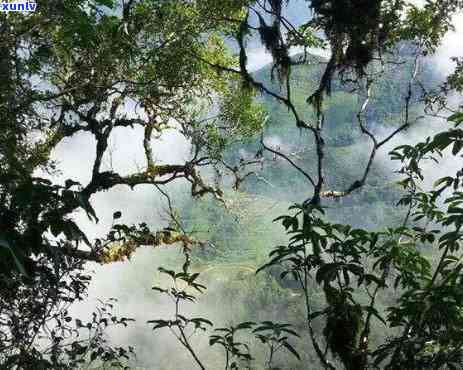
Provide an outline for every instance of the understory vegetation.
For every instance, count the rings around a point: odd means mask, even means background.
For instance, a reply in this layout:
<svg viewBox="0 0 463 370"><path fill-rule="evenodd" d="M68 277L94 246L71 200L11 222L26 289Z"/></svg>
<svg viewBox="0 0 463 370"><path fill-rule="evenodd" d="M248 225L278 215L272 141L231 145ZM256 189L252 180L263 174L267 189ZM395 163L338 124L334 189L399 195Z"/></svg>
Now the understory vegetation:
<svg viewBox="0 0 463 370"><path fill-rule="evenodd" d="M35 13L0 13L0 323L0 369L246 369L265 370L462 369L463 359L462 227L463 223L462 113L463 65L458 56L449 61L456 68L443 77L434 57L462 10L459 2L447 0L408 1L404 0L162 0L38 0ZM256 53L272 60L252 67ZM100 202L109 193L111 205Z"/></svg>

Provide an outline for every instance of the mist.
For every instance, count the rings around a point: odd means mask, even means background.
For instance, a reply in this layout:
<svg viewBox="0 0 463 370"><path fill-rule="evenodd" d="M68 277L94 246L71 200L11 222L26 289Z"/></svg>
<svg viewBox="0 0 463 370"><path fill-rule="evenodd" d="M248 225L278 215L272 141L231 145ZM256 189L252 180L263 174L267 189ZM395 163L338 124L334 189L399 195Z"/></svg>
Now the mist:
<svg viewBox="0 0 463 370"><path fill-rule="evenodd" d="M90 316L99 299L117 298L115 314L136 319L127 329L110 330L112 342L119 345L130 345L136 347L137 363L148 368L186 370L191 368L191 361L168 331L153 332L146 320L169 317L173 312L171 302L152 290L150 286L168 283L158 272L159 267L167 265L180 267L183 257L179 248L171 246L155 248L141 247L129 261L107 265L88 264L87 269L92 272L93 279L88 292L88 300L72 308L78 317ZM128 224L146 223L155 230L168 226L165 215L166 201L156 189L150 186L139 186L129 192L127 187L118 187L92 197L91 201L100 220L97 224L89 220L83 212L76 212L74 216L85 233L92 239L104 235L114 222L112 215L117 211L122 211L121 222ZM62 141L52 156L59 164L61 180L69 178L84 184L90 180L92 163L95 157L95 143L90 135L79 135ZM209 289L204 297L200 297L197 304L185 307L186 313L192 315L198 313L209 318L219 327L231 324L242 318L237 310L220 308L216 303L231 302L237 307L245 306L246 296L230 296L227 286L239 272L235 270L229 280L217 281L213 275L205 277ZM117 129L110 139L110 155L104 158L104 167L113 169L122 174L127 174L145 166L142 147L143 133L140 129ZM401 143L414 144L444 129L446 121L428 119L412 127L392 140L378 155L377 162L386 169L397 169L397 165L390 162L388 152ZM455 18L457 29L446 36L443 43L431 60L443 79L454 70L456 64L449 58L463 55L463 50L460 46L463 39L463 14ZM190 156L190 143L172 129L153 143L156 159L161 163L184 163ZM426 164L425 171L433 174L428 185L449 171L453 172L459 168L458 161L452 159L438 165ZM169 186L169 193L179 210L189 199L189 185L180 180L173 186ZM249 55L248 69L256 71L272 62L270 54L262 48L256 48ZM204 337L195 342L200 355L213 362L217 360L207 347ZM268 311L257 315L263 320L278 317L280 306L276 303L268 306ZM285 143L277 135L266 138L269 145L284 148ZM259 222L271 224L271 217L285 207L284 203ZM268 249L262 251L263 256L274 246L268 244ZM254 278L246 274L241 279ZM301 51L292 49L293 55Z"/></svg>

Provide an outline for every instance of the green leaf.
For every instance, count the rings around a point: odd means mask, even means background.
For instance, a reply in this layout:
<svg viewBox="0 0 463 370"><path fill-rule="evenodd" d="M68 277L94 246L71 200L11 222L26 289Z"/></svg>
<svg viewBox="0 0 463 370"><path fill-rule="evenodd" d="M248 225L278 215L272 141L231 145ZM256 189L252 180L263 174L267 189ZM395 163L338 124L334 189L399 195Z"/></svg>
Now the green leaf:
<svg viewBox="0 0 463 370"><path fill-rule="evenodd" d="M98 224L99 220L95 211L91 205L88 199L81 194L79 192L77 195L77 198L81 207L86 211L87 215L90 220L95 220Z"/></svg>
<svg viewBox="0 0 463 370"><path fill-rule="evenodd" d="M324 265L319 268L316 274L316 279L317 283L333 281L336 277L336 273L340 265L339 263L329 263Z"/></svg>
<svg viewBox="0 0 463 370"><path fill-rule="evenodd" d="M461 150L463 147L463 142L459 140L457 141L455 141L452 149L452 153L453 155L457 155Z"/></svg>
<svg viewBox="0 0 463 370"><path fill-rule="evenodd" d="M254 322L245 322L238 324L235 329L238 330L248 329L252 328L255 324Z"/></svg>
<svg viewBox="0 0 463 370"><path fill-rule="evenodd" d="M462 112L458 112L454 114L450 116L449 116L447 120L450 122L454 122L455 124L455 126L457 126L463 122L463 114Z"/></svg>
<svg viewBox="0 0 463 370"><path fill-rule="evenodd" d="M288 342L284 341L283 340L282 345L290 352L299 360L300 360L300 357L298 353Z"/></svg>
<svg viewBox="0 0 463 370"><path fill-rule="evenodd" d="M6 248L10 253L14 261L16 267L21 274L26 277L30 277L29 276L24 266L19 259L13 249L10 245L5 239L1 238L0 239L0 247Z"/></svg>

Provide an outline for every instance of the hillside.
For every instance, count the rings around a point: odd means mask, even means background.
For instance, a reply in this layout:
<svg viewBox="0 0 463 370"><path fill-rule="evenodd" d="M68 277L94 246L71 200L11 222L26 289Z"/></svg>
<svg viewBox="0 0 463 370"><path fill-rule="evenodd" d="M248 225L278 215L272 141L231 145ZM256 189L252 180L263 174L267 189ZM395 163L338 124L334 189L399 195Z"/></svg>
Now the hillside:
<svg viewBox="0 0 463 370"><path fill-rule="evenodd" d="M218 327L248 320L273 320L292 323L299 332L305 333L303 325L297 318L302 317L304 309L296 286L280 278L278 268L255 276L255 270L268 260L268 253L273 247L287 241L281 225L271 221L286 212L291 203L305 200L311 193L310 184L285 161L266 153L267 160L256 176L249 176L238 191L227 191L227 209L213 198L183 199L180 210L185 228L198 238L209 242L192 251L194 270L201 273L201 280L208 288L207 293L201 297L195 309L197 313L207 312L209 317ZM364 150L366 142L355 122L360 98L336 83L333 93L326 103L326 175L329 186L335 189L345 188L362 173L366 159ZM339 201L325 200L327 217L333 221L374 229L397 225L404 211L396 205L401 193L395 182L397 178L384 159L385 154L374 164L365 188ZM301 132L290 119L287 110L272 99L265 96L261 99L270 118L265 131L266 143L283 151L308 171L314 171L313 143L309 133ZM375 86L371 105L367 112L369 128L377 132L386 132L396 126L401 115L403 96L395 92L406 90L406 73L392 66L382 80ZM322 69L323 60L314 56L312 65L299 66L293 73L292 78L296 86L294 98L308 121L313 114L304 101L308 91L313 91ZM253 157L260 148L259 136L243 142L237 143L225 153L230 161ZM135 332L135 341L141 344L142 350L139 363L148 367L152 364L153 351L145 346L153 340L150 333ZM304 359L300 364L289 356L281 356L281 361L288 361L294 370L306 369L304 364L317 361L311 349L298 348ZM161 258L164 267L177 269L182 262L181 254L171 251L164 251ZM256 72L256 78L276 89L280 87L271 80L269 67ZM323 307L323 292L313 283L313 300ZM421 77L430 83L435 79L431 68L426 65ZM175 366L180 369L187 357L181 356L176 361ZM152 280L159 282L163 275L156 273ZM420 110L419 101L413 103L413 110ZM353 219L352 214L362 214L362 218ZM385 327L377 327L378 333L384 333ZM257 352L257 358L264 354ZM311 81L303 84L298 81ZM167 367L174 365L165 363Z"/></svg>
<svg viewBox="0 0 463 370"><path fill-rule="evenodd" d="M268 221L282 213L289 204L306 200L311 194L310 183L282 158L275 158L267 152L265 165L257 170L258 176L249 176L240 188L240 193L231 195L235 206L228 212L209 200L193 202L185 207L186 217L191 228L214 230L211 236L217 249L224 249L229 258L247 248L244 228L249 228L254 235L260 230L264 240L272 240L268 233ZM364 148L371 145L360 131L356 115L363 98L349 92L337 82L331 97L326 102L325 140L326 144L325 173L328 189L343 190L362 175L367 159ZM394 225L402 213L396 205L401 193L395 182L397 178L386 161L388 148L384 148L374 163L366 184L361 190L339 201L327 199L324 204L327 208L328 217L337 222L347 222L355 226L374 228ZM303 132L297 128L286 108L272 98L264 95L263 102L269 118L265 133L266 143L288 155L299 165L310 173L316 173L314 143L310 132ZM371 103L366 113L366 121L369 129L382 138L400 124L408 81L406 69L391 65L383 77L373 87ZM310 65L299 66L291 73L294 84L293 99L307 121L313 120L313 113L305 101L308 92L313 91L321 73L323 60L313 56ZM253 158L260 148L259 137L244 143L235 144L228 152L230 162ZM275 90L279 89L277 82L271 80L269 67L256 72L256 78ZM423 65L420 79L430 85L437 81L430 65ZM411 110L412 115L421 110L417 90ZM259 226L247 219L239 228L234 221L241 216L258 220ZM360 220L351 219L350 214L359 212L365 216ZM254 207L267 217L257 217ZM196 220L203 220L201 227L196 224ZM239 211L237 216L233 214L235 208ZM208 218L211 225L204 224ZM210 250L214 256L218 251ZM281 235L279 229L274 235Z"/></svg>
<svg viewBox="0 0 463 370"><path fill-rule="evenodd" d="M273 219L287 212L288 206L294 202L301 202L310 196L310 184L285 161L266 153L268 160L258 175L248 177L238 192L226 193L230 203L228 209L210 199L187 202L183 208L187 229L197 232L198 237L205 237L211 242L193 252L196 268L210 289L201 302L201 307L228 307L211 316L221 321L225 316L230 324L245 320L275 319L283 322L291 322L297 329L301 324L294 318L301 317L303 309L297 291L292 291L293 285L281 280L277 270L255 277L252 271L267 261L268 252L275 246L286 241L280 224L272 223ZM336 83L333 93L326 103L326 175L328 184L335 189L343 189L360 176L367 160L364 150L367 143L357 126L356 115L361 98ZM397 179L384 160L385 156L380 156L372 169L365 188L340 201L328 200L324 202L328 218L336 222L374 229L398 225L404 212L396 203L402 194L395 183ZM263 103L269 115L269 121L265 131L266 142L287 154L306 170L313 171L315 167L313 142L310 133L301 132L291 120L287 110L271 98L263 96ZM402 112L405 92L407 80L404 70L391 66L373 90L371 104L367 112L367 121L370 129L377 133L386 132L397 126ZM291 75L296 87L293 92L296 103L302 110L306 119L310 120L313 114L305 102L306 93L313 90L321 72L321 59L314 57L314 65L299 66ZM237 161L241 157L252 157L260 148L259 137L244 143L237 144L229 150L228 158ZM279 88L276 82L272 82L269 68L265 68L256 73L257 78L275 89ZM429 83L435 80L432 69L426 65L421 77ZM324 300L321 290L314 284L314 300L318 299L321 308ZM295 369L306 369L288 357L283 356L282 361L289 361ZM303 357L310 362L314 353L306 352ZM414 100L412 111L420 110L419 102ZM351 214L362 214L362 219L352 219Z"/></svg>

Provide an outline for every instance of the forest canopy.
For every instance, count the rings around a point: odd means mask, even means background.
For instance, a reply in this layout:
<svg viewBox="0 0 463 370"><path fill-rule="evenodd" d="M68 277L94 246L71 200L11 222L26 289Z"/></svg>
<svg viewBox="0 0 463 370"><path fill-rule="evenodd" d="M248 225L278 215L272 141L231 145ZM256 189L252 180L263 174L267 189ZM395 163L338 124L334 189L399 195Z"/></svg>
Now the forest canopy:
<svg viewBox="0 0 463 370"><path fill-rule="evenodd" d="M461 153L463 141L461 101L463 64L456 49L452 72L443 78L436 70L434 56L454 27L463 6L458 0L354 0L38 0L35 12L0 12L0 367L5 369L164 368L207 369L459 369L463 363L463 303L461 250L463 211ZM162 306L145 308L153 315L149 320L116 315L118 301L101 299L88 320L74 308L89 303L88 292L99 277L91 272L94 265L129 264L145 247L153 254L163 246L181 252L158 269L153 286L138 286L137 281L125 281L146 296L161 296ZM139 188L161 201L162 222L145 215L135 223L125 218L126 209L99 209L96 200L101 194L116 191L124 199ZM157 347L141 361L139 339L118 343L114 335L133 325L149 327L157 341L140 345L146 349L156 343L177 343L164 353ZM89 236L82 215L91 223L112 220L104 232ZM125 157L138 156L141 162L125 167L112 158L123 145ZM64 168L59 149L69 147L79 168ZM208 314L215 304L225 321L216 323ZM270 61L253 68L254 55L266 55ZM182 144L186 149L182 155L174 155ZM116 135L126 141L113 146ZM153 199L146 195L138 206ZM167 356L164 363L155 356Z"/></svg>

